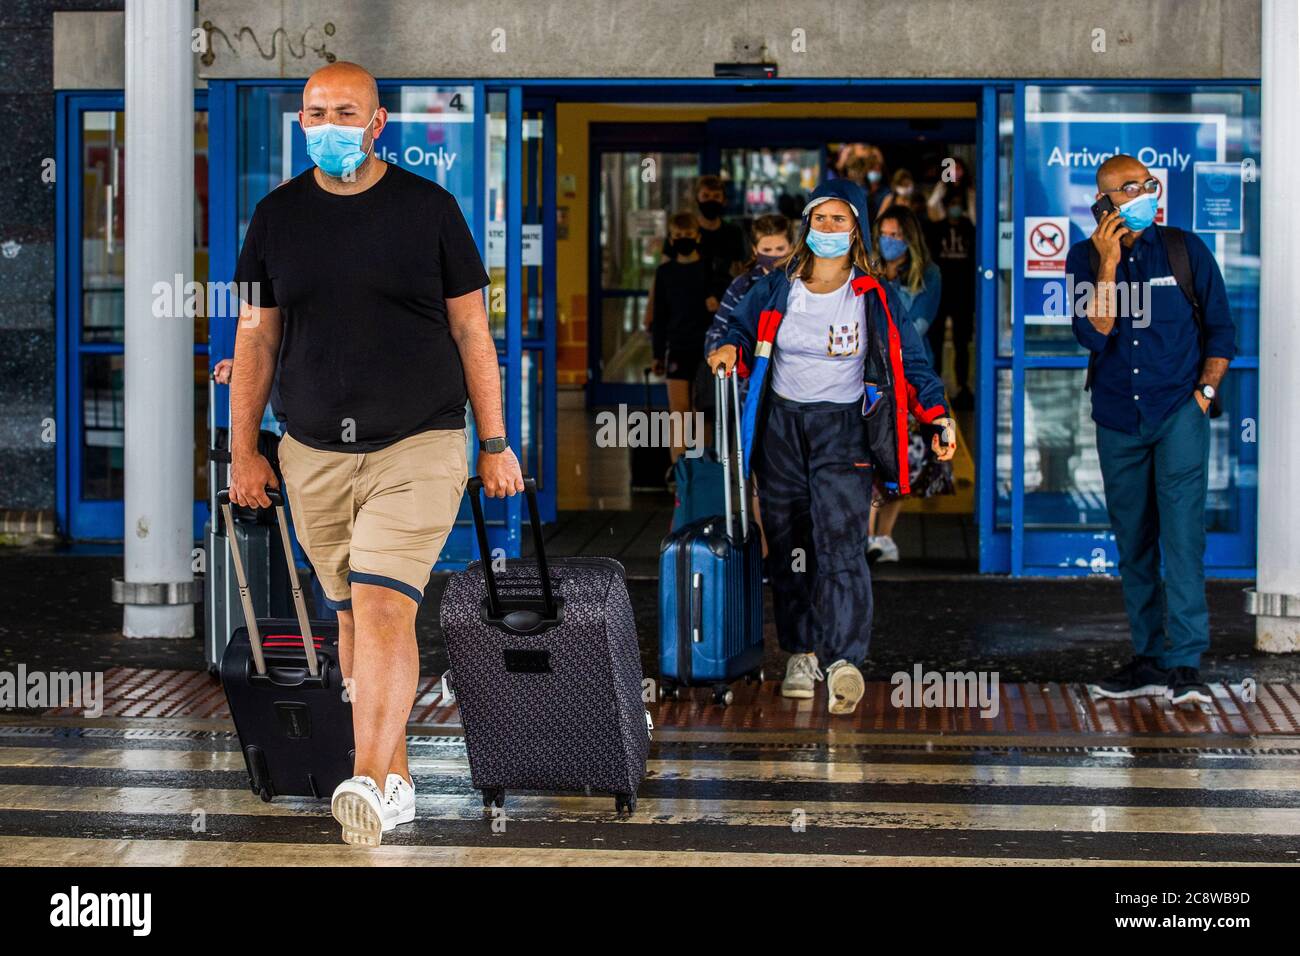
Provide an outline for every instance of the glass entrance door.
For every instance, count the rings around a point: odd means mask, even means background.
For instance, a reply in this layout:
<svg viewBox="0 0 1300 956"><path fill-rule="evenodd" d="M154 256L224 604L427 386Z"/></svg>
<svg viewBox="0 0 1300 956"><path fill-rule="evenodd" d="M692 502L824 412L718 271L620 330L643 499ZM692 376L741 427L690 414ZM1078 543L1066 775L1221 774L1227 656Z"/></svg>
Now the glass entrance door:
<svg viewBox="0 0 1300 956"><path fill-rule="evenodd" d="M130 159L122 93L65 95L60 98L58 274L59 360L57 435L59 450L57 507L60 527L74 539L118 540L122 538L124 470L124 366L125 163ZM206 517L206 467L208 335L207 296L200 296L194 321L194 515L196 540ZM195 248L192 281L206 285L209 271L208 120L206 93L198 93L194 118Z"/></svg>
<svg viewBox="0 0 1300 956"><path fill-rule="evenodd" d="M1243 161L1259 155L1259 94L1257 86L1166 84L1154 89L1022 84L1016 90L1014 145L1013 285L1015 300L1008 373L998 383L1010 419L1009 466L999 508L1011 528L1008 569L1014 574L1116 573L1118 557L1107 514L1089 397L1082 389L1087 358L1071 329L1070 286L1064 268L1065 251L1092 234L1096 165L1116 150L1136 156L1163 183L1156 223L1191 230L1205 242L1223 272L1237 337L1237 355L1221 389L1225 415L1211 422L1206 571L1219 576L1249 576L1254 568L1257 447L1255 443L1258 356L1259 190L1245 175ZM1235 221L1223 222L1200 204L1209 189L1224 194L1231 184Z"/></svg>
<svg viewBox="0 0 1300 956"><path fill-rule="evenodd" d="M591 290L588 405L630 404L639 407L645 400L645 376L654 359L646 323L647 300L662 253L668 218L673 211L694 208L693 183L701 171L701 150L705 133L703 124L664 123L660 124L593 124L591 131L590 181L594 188L591 206L589 265ZM654 403L663 404L666 400L660 379L655 387Z"/></svg>

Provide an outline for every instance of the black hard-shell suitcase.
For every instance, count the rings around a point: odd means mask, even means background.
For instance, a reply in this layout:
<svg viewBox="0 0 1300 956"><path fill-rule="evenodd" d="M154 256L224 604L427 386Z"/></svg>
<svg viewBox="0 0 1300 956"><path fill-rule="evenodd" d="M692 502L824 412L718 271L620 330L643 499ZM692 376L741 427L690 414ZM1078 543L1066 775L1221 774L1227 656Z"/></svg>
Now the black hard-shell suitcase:
<svg viewBox="0 0 1300 956"><path fill-rule="evenodd" d="M524 480L537 559L491 561L480 498L482 482L475 476L468 485L482 561L451 577L441 600L440 617L450 657L452 690L461 712L473 786L482 791L485 806L503 806L505 790L602 790L614 794L616 810L635 810L636 791L645 772L651 725L642 701L642 675L635 623L621 565L610 557L566 557L547 564L537 509L535 480Z"/></svg>
<svg viewBox="0 0 1300 956"><path fill-rule="evenodd" d="M251 790L269 802L275 796L308 796L329 799L339 783L353 775L354 745L351 701L344 688L338 657L337 622L309 621L297 570L287 561L296 619L259 619L254 611L239 548L231 547L230 554L247 625L235 630L221 660L221 678L247 767ZM281 493L266 489L275 509L285 554L291 554ZM226 526L233 524L228 489L217 495Z"/></svg>

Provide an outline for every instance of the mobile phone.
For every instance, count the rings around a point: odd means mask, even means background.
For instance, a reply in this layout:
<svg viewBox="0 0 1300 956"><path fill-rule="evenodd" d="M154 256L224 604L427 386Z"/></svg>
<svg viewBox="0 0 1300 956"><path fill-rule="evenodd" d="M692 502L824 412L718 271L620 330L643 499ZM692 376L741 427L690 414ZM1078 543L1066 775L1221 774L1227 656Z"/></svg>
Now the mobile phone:
<svg viewBox="0 0 1300 956"><path fill-rule="evenodd" d="M1103 195L1099 200L1092 204L1091 211L1094 216L1095 220L1099 223L1104 216L1116 208L1111 200L1108 196Z"/></svg>

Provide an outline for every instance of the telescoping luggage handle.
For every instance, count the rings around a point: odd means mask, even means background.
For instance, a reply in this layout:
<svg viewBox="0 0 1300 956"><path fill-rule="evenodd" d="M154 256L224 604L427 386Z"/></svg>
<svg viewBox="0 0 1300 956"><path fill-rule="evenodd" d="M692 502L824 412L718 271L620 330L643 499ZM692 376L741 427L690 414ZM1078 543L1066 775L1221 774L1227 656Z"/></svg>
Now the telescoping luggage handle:
<svg viewBox="0 0 1300 956"><path fill-rule="evenodd" d="M748 519L749 504L743 466L743 442L738 380L734 373L728 376L720 364L715 372L715 433L718 452L724 471L724 501L726 528L728 538L734 538L733 531L731 479L731 437L728 426L734 426L735 450L735 469L740 510L741 540L747 542L749 534ZM730 388L726 383L729 378Z"/></svg>
<svg viewBox="0 0 1300 956"><path fill-rule="evenodd" d="M470 500L487 593L488 612L492 619L516 630L531 630L543 621L554 621L557 616L557 605L553 592L543 539L536 495L536 480L531 477L524 477L524 486L538 567L542 593L543 618L536 618L535 612L514 608L504 611L498 590L490 552L481 498L483 483L478 475L469 478L466 489Z"/></svg>
<svg viewBox="0 0 1300 956"><path fill-rule="evenodd" d="M218 492L217 499L225 521L228 544L232 559L256 671L258 675L265 675L266 668L262 642L241 553L237 544L228 488ZM313 677L319 676L319 665L301 586L294 560L282 495L278 490L267 488L265 493L275 510L286 560L296 614L306 656L309 674Z"/></svg>

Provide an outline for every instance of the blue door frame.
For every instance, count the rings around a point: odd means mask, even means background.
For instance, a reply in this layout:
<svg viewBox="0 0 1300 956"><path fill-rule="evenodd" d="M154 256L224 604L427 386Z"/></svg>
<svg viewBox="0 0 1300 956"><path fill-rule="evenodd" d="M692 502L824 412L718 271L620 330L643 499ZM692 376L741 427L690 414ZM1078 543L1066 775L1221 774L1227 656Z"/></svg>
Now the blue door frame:
<svg viewBox="0 0 1300 956"><path fill-rule="evenodd" d="M1116 573L1119 558L1113 534L1107 527L1069 528L1027 528L1025 518L1026 372L1037 369L1077 370L1081 388L1087 361L1084 355L1027 354L1025 308L1018 296L1024 272L1024 247L1021 230L1026 214L1025 164L1026 120L1026 89L1080 86L1180 92L1203 88L1248 86L1251 81L1088 81L1022 80L1009 87L1014 96L1013 167L1013 201L1012 356L996 356L996 312L984 312L995 320L982 323L981 392L979 399L983 422L991 431L995 426L996 370L1010 368L1012 380L1012 481L1009 531L997 528L995 519L981 526L981 571L1049 577ZM1205 567L1209 576L1246 579L1255 576L1255 529L1253 520L1238 522L1235 532L1207 532ZM992 460L985 462L981 456L980 492L990 496L987 518L994 519L992 496L997 482ZM1258 389L1243 390L1237 416L1257 421ZM1258 355L1242 355L1233 360L1234 372L1258 370ZM996 92L992 111L988 107L989 89L985 89L985 133L996 132ZM996 216L981 175L981 215ZM989 241L992 223L988 217L982 221L981 244ZM995 432L993 441L984 442L981 449L996 455ZM1241 511L1245 495L1237 492L1237 514ZM987 166L990 156L986 149L981 155ZM1257 341L1257 336L1246 336L1246 341ZM997 189L996 176L990 185Z"/></svg>
<svg viewBox="0 0 1300 956"><path fill-rule="evenodd" d="M1012 383L1012 462L1023 463L1025 446L1025 372L1037 368L1083 368L1081 356L1026 356L1023 308L1012 291L1012 355L997 355L998 280L998 93L1014 95L1013 170L1024 170L1025 88L1029 85L1138 86L1173 90L1240 85L1251 82L1074 80L1067 84L1045 79L983 84L966 81L783 80L775 87L762 81L609 79L557 81L528 79L505 84L424 79L381 83L382 89L410 83L474 87L477 142L487 147L487 92L507 94L506 182L521 183L525 111L542 113L541 197L532 187L508 190L506 209L506 283L517 291L523 278L522 227L526 217L540 216L543 240L541 334L524 336L523 297L511 291L499 360L504 372L507 425L512 437L521 435L523 353L540 351L543 380L539 451L530 464L543 470L543 518L555 518L555 488L555 101L712 101L723 95L773 102L870 98L874 100L972 100L977 101L979 313L977 320L978 426L976 517L980 528L980 571L1018 575L1076 575L1082 572L1061 555L1089 553L1099 545L1113 553L1113 537L1103 529L1058 530L1025 528L1024 466L1011 468L1010 524L997 525L997 373L1008 370ZM121 93L59 93L57 98L56 145L60 177L57 211L56 300L57 333L56 410L60 449L56 479L59 524L70 537L121 539L121 502L74 501L80 482L80 357L106 348L80 344L80 113L86 110L121 110ZM237 91L244 86L285 87L282 81L212 81L207 92L196 94L196 107L209 110L210 278L215 282L232 278L237 250ZM1250 577L1254 570L1254 527L1243 520L1232 533L1209 534L1206 569L1216 575ZM490 545L514 556L520 550L521 500L489 501ZM445 550L442 564L452 568L477 555L465 507ZM1018 233L1025 211L1024 175L1015 175L1012 188L1014 276L1021 276L1024 258ZM209 362L230 353L232 333L214 320ZM476 194L484 196L487 157L485 147L474 155ZM486 204L480 203L472 228L486 260ZM1239 414L1255 416L1258 393L1248 389ZM1238 357L1233 369L1257 370L1258 356ZM206 516L206 503L195 502L196 537ZM773 142L770 123L751 132ZM728 134L741 134L744 126L727 129Z"/></svg>
<svg viewBox="0 0 1300 956"><path fill-rule="evenodd" d="M123 355L123 343L86 343L82 341L82 258L81 225L83 208L82 185L82 116L88 112L119 112L125 110L124 93L116 91L90 93L66 92L56 93L56 169L60 171L56 188L55 304L56 334L56 514L61 533L76 540L121 541L124 509L122 499L84 499L81 494L83 470L82 357L94 355ZM195 500L193 514L196 541L200 539L208 508L206 500ZM209 110L207 91L195 91L195 112ZM208 342L195 342L194 355L205 355L209 350ZM216 178L209 155L209 187Z"/></svg>

